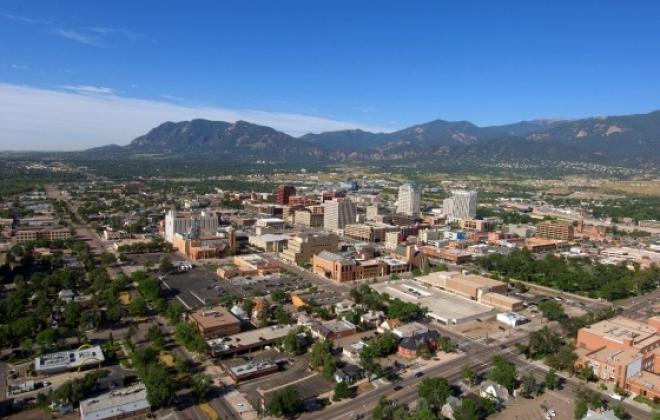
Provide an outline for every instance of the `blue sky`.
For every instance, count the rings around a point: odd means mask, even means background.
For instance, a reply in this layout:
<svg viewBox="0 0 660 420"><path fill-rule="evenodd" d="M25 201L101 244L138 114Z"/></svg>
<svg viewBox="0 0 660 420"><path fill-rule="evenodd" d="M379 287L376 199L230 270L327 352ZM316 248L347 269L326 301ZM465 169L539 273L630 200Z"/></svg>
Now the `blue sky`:
<svg viewBox="0 0 660 420"><path fill-rule="evenodd" d="M0 149L73 149L111 143L123 144L162 121L200 117L231 120L243 119L272 126L292 134L358 127L386 132L434 119L468 120L483 126L537 118L572 118L595 115L637 113L660 109L660 1L486 1L476 2L418 1L235 1L209 2L107 1L4 1L0 3Z"/></svg>

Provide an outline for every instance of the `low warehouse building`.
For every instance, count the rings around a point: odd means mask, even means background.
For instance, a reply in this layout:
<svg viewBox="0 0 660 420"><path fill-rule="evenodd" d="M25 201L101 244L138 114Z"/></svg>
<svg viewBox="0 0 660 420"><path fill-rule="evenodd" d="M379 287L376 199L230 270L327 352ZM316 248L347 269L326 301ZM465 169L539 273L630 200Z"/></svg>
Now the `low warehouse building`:
<svg viewBox="0 0 660 420"><path fill-rule="evenodd" d="M523 324L529 322L528 318L522 315L515 312L504 312L502 313L498 313L496 317L497 321L501 322L511 327L515 327Z"/></svg>
<svg viewBox="0 0 660 420"><path fill-rule="evenodd" d="M241 365L230 367L225 369L234 382L237 384L243 381L268 375L276 372L279 370L279 366L275 363L268 361L251 361Z"/></svg>
<svg viewBox="0 0 660 420"><path fill-rule="evenodd" d="M100 395L96 397L80 401L80 412L81 420L114 420L130 418L141 418L147 415L150 411L150 405L147 399L146 387L142 383L116 390Z"/></svg>
<svg viewBox="0 0 660 420"><path fill-rule="evenodd" d="M45 354L34 359L34 371L40 374L51 374L58 373L70 370L79 369L93 366L97 366L104 362L105 358L102 350L100 346L87 347L89 348Z"/></svg>
<svg viewBox="0 0 660 420"><path fill-rule="evenodd" d="M428 308L428 315L442 323L449 325L454 325L477 319L495 315L496 311L494 308L481 304L472 300L449 293L436 288L429 288L424 286L417 282L411 281L388 281L386 282L372 285L372 288L381 293L386 293L393 297L408 302L415 303Z"/></svg>

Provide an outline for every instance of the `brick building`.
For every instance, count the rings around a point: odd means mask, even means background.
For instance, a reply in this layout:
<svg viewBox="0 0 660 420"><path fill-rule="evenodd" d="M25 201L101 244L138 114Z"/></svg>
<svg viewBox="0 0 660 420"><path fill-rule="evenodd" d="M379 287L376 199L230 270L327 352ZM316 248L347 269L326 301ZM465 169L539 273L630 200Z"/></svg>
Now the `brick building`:
<svg viewBox="0 0 660 420"><path fill-rule="evenodd" d="M660 401L660 350L659 317L651 317L646 323L620 316L579 329L576 344L576 352L578 356L576 367L580 368L591 367L595 375L601 380L613 382L620 387L629 391L646 397L656 402Z"/></svg>
<svg viewBox="0 0 660 420"><path fill-rule="evenodd" d="M289 185L279 185L276 190L276 200L277 204L282 205L288 205L290 197L296 195L296 187Z"/></svg>

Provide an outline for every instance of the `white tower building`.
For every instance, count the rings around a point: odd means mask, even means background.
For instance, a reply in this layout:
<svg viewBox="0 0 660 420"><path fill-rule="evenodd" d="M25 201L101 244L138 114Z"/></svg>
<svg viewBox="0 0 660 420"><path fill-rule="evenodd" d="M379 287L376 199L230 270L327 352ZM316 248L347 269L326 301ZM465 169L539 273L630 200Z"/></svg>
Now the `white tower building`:
<svg viewBox="0 0 660 420"><path fill-rule="evenodd" d="M414 183L405 183L400 186L398 192L397 209L397 213L413 216L419 214L421 206L421 192Z"/></svg>
<svg viewBox="0 0 660 420"><path fill-rule="evenodd" d="M455 190L452 193L452 197L443 201L443 210L450 220L464 219L472 219L476 217L477 201L477 194L475 191Z"/></svg>
<svg viewBox="0 0 660 420"><path fill-rule="evenodd" d="M324 229L328 231L335 231L343 229L348 224L352 224L356 222L357 209L354 203L348 199L343 199L339 200L335 199L323 203L324 211Z"/></svg>

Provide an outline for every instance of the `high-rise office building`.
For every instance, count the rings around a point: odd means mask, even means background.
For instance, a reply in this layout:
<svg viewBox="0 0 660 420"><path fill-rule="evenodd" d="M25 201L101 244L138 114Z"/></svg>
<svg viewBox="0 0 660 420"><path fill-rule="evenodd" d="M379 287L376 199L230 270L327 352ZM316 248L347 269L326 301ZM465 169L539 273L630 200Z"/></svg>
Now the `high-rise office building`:
<svg viewBox="0 0 660 420"><path fill-rule="evenodd" d="M421 192L414 183L405 183L399 187L397 205L397 213L403 214L411 216L419 214L421 205Z"/></svg>
<svg viewBox="0 0 660 420"><path fill-rule="evenodd" d="M296 187L289 185L278 185L276 192L276 200L277 204L284 205L289 205L289 198L296 195Z"/></svg>
<svg viewBox="0 0 660 420"><path fill-rule="evenodd" d="M205 210L198 213L194 212L178 212L174 210L169 210L166 215L165 220L165 240L172 242L176 234L190 234L196 231L201 234L207 236L215 236L219 226L219 220L217 215L213 212Z"/></svg>
<svg viewBox="0 0 660 420"><path fill-rule="evenodd" d="M333 199L335 200L325 202L323 205L324 209L324 229L328 231L334 231L342 229L348 224L356 223L356 216L357 212L355 204L348 199Z"/></svg>
<svg viewBox="0 0 660 420"><path fill-rule="evenodd" d="M453 197L443 200L443 211L448 218L453 220L460 219L472 219L476 217L477 201L477 194L475 191L456 190L452 191L452 196Z"/></svg>

